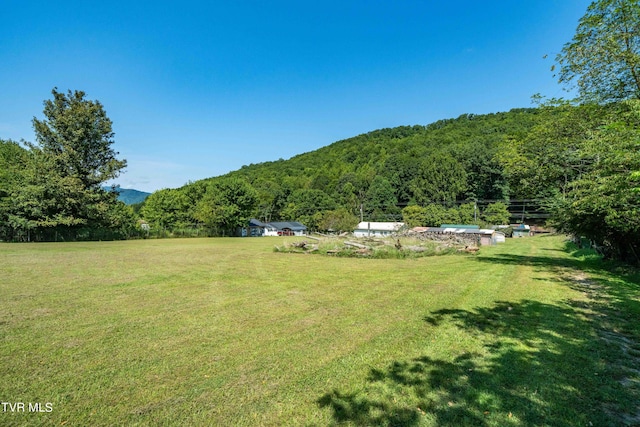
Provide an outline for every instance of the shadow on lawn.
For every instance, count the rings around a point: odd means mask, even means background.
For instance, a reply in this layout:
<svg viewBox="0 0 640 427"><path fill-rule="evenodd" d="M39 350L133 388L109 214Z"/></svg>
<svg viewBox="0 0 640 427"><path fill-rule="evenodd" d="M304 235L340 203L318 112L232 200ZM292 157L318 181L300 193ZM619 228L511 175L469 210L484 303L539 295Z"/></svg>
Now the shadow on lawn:
<svg viewBox="0 0 640 427"><path fill-rule="evenodd" d="M627 288L615 290L617 284L606 280L592 282L577 274L579 261L555 258L506 256L494 262L527 264L546 269L564 269L559 279L591 296L590 302L570 301L557 305L528 300L517 302L496 302L492 307L480 307L473 310L441 310L431 313L424 318L427 325L461 331L467 339L481 340L481 353L464 353L452 359L435 359L426 356L404 361L395 361L383 370L371 369L364 389L352 392L331 391L318 400L319 406L331 408L336 424L407 426L425 425L446 426L527 426L532 425L567 426L640 426L640 339L636 323L640 309L631 305L638 302L638 287L626 280ZM631 308L631 314L619 312L626 304Z"/></svg>

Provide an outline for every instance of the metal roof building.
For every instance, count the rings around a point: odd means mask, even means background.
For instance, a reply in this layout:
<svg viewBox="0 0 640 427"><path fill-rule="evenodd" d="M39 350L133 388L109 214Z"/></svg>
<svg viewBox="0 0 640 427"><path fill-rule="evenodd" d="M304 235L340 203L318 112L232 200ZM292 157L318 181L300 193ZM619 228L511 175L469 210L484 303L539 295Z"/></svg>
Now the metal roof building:
<svg viewBox="0 0 640 427"><path fill-rule="evenodd" d="M354 237L380 237L389 236L394 234L398 232L405 224L402 222L369 222L365 221L359 223L354 231Z"/></svg>
<svg viewBox="0 0 640 427"><path fill-rule="evenodd" d="M412 231L420 234L455 235L471 238L476 240L479 245L492 245L497 242L496 235L496 231L491 229L467 228L443 227L416 227L412 229Z"/></svg>

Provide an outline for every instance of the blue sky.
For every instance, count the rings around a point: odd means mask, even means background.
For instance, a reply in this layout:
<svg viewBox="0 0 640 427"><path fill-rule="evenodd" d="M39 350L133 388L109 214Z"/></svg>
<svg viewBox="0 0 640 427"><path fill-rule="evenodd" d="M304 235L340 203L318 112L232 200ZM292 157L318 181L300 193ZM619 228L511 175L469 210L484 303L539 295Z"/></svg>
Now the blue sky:
<svg viewBox="0 0 640 427"><path fill-rule="evenodd" d="M129 162L126 171L115 181L125 188L153 191L236 170L243 165L291 157L341 140L380 128L429 123L467 113L481 114L531 106L531 96L537 92L552 98L566 95L549 71L555 56L573 36L579 18L585 13L589 0L485 0L330 1L314 2L288 1L117 1L103 2L4 0L0 38L0 139L34 141L31 118L42 118L43 100L51 98L51 89L86 91L88 99L99 100L114 123L116 151Z"/></svg>

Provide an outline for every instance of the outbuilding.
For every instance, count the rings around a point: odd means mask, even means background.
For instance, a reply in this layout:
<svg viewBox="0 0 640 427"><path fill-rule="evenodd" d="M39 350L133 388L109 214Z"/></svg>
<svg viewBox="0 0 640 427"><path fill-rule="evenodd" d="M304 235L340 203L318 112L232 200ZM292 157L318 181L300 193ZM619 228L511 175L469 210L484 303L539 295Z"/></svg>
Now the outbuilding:
<svg viewBox="0 0 640 427"><path fill-rule="evenodd" d="M519 225L513 228L513 235L512 233L513 238L528 237L532 235L531 230L529 225L521 224L519 224Z"/></svg>
<svg viewBox="0 0 640 427"><path fill-rule="evenodd" d="M419 233L426 236L432 235L434 238L446 236L456 236L471 243L479 245L495 245L500 239L496 234L495 230L488 229L470 228L440 227L414 227L411 232Z"/></svg>
<svg viewBox="0 0 640 427"><path fill-rule="evenodd" d="M393 235L397 233L405 224L402 222L368 222L360 222L354 232L354 237L384 237Z"/></svg>

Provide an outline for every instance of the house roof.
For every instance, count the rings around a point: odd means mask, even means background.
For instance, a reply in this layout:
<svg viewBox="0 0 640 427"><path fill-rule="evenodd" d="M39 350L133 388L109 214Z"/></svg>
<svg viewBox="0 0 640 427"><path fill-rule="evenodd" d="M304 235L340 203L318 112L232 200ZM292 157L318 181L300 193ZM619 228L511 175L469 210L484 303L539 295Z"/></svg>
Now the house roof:
<svg viewBox="0 0 640 427"><path fill-rule="evenodd" d="M262 222L257 219L250 219L249 224L250 227L264 227L268 224L266 224Z"/></svg>
<svg viewBox="0 0 640 427"><path fill-rule="evenodd" d="M413 227L412 231L420 233L460 234L475 234L490 235L496 232L495 230L487 229L461 228L447 227Z"/></svg>
<svg viewBox="0 0 640 427"><path fill-rule="evenodd" d="M358 230L386 231L396 231L406 224L402 222L360 222L356 228Z"/></svg>
<svg viewBox="0 0 640 427"><path fill-rule="evenodd" d="M290 221L288 222L272 222L264 223L259 220L254 218L255 219L250 219L249 224L250 227L257 227L274 228L278 230L289 229L293 231L303 231L308 228L299 222Z"/></svg>
<svg viewBox="0 0 640 427"><path fill-rule="evenodd" d="M307 227L299 222L295 222L291 221L292 222L270 222L266 224L273 227L274 227L279 230L289 229L293 231L303 231L307 229Z"/></svg>

